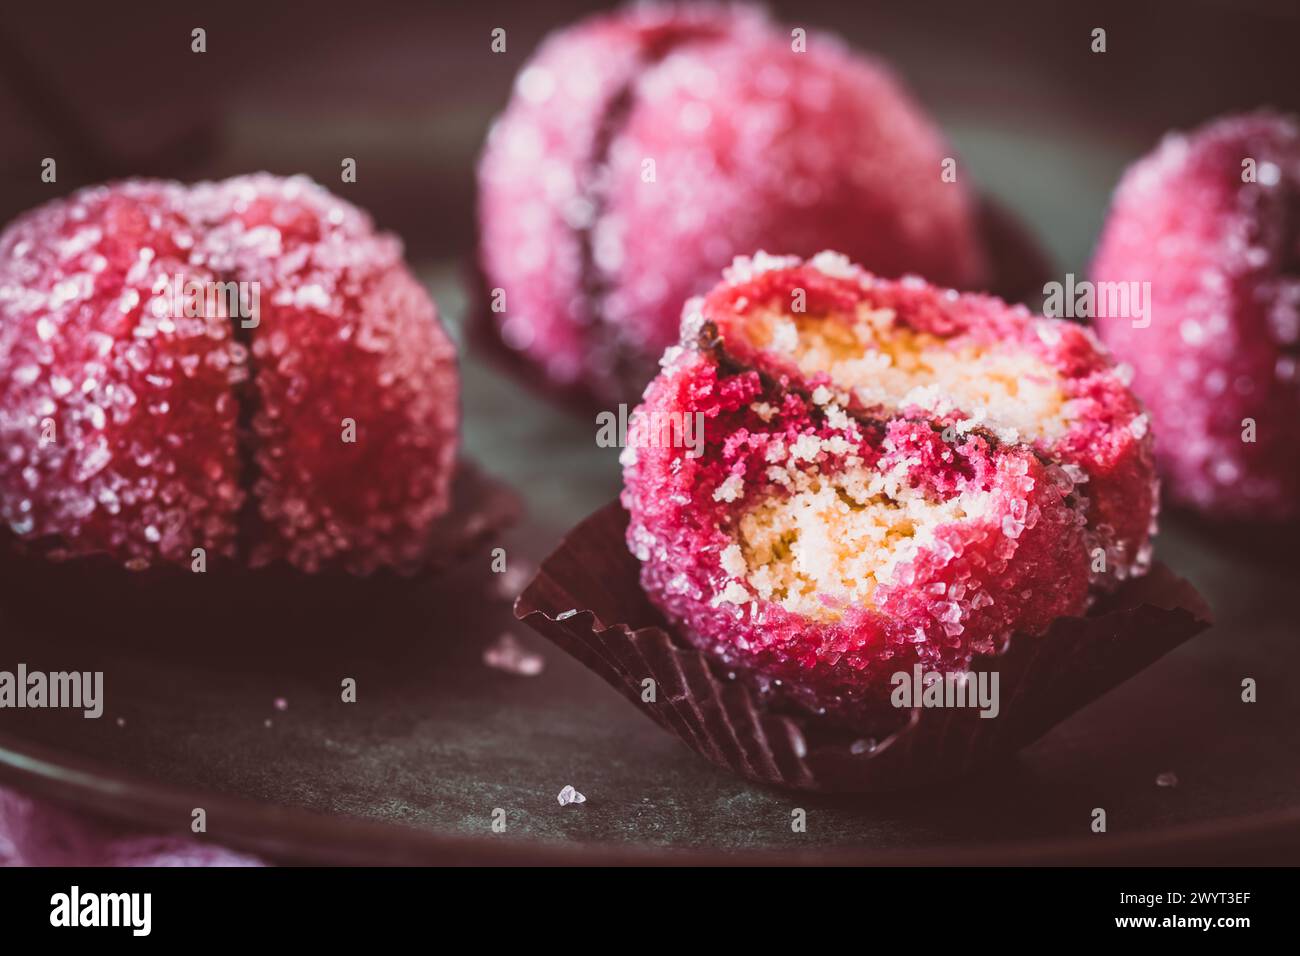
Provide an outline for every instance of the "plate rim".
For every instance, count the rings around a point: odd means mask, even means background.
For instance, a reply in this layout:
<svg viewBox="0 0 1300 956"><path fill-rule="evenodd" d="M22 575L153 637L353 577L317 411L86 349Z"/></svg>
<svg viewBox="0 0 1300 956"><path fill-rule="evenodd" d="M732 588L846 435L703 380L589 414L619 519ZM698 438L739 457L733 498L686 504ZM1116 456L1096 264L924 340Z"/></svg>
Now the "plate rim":
<svg viewBox="0 0 1300 956"><path fill-rule="evenodd" d="M1289 865L1300 863L1300 806L1246 816L1216 818L1098 840L1082 837L976 843L959 847L818 847L805 850L732 850L609 843L573 844L531 839L511 840L443 834L405 825L341 814L334 815L218 791L173 785L84 756L73 756L0 730L0 781L30 797L47 798L58 805L141 830L194 837L158 822L168 814L187 821L194 807L206 809L208 821L238 821L199 838L276 863L316 865L505 865L878 866L1222 865L1226 864Z"/></svg>

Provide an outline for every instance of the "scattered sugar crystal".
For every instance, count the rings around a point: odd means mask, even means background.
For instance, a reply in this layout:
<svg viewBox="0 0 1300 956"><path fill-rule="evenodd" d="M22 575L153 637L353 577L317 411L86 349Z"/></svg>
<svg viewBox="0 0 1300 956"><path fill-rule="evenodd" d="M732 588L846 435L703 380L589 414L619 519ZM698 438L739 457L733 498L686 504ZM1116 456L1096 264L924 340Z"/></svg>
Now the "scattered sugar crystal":
<svg viewBox="0 0 1300 956"><path fill-rule="evenodd" d="M817 254L810 260L812 265L824 274L834 277L851 279L857 277L860 273L847 256L838 252L827 250Z"/></svg>
<svg viewBox="0 0 1300 956"><path fill-rule="evenodd" d="M529 650L511 633L505 632L498 636L494 643L484 650L482 658L485 665L497 670L519 676L536 676L544 670L545 660L541 655Z"/></svg>
<svg viewBox="0 0 1300 956"><path fill-rule="evenodd" d="M556 797L560 806L566 806L570 804L578 804L586 802L586 797L571 785L565 785Z"/></svg>
<svg viewBox="0 0 1300 956"><path fill-rule="evenodd" d="M751 256L736 256L731 265L724 270L724 277L727 282L741 283L752 279L766 272L797 266L801 260L795 256L779 256L760 251Z"/></svg>
<svg viewBox="0 0 1300 956"><path fill-rule="evenodd" d="M718 485L713 494L713 501L731 502L740 498L743 493L744 484L743 477L738 474L731 474L722 482Z"/></svg>
<svg viewBox="0 0 1300 956"><path fill-rule="evenodd" d="M716 604L729 603L737 605L746 604L753 600L749 591L737 581L731 579L717 597Z"/></svg>
<svg viewBox="0 0 1300 956"><path fill-rule="evenodd" d="M822 441L815 434L801 434L790 447L790 454L793 459L811 461L815 459L822 450Z"/></svg>

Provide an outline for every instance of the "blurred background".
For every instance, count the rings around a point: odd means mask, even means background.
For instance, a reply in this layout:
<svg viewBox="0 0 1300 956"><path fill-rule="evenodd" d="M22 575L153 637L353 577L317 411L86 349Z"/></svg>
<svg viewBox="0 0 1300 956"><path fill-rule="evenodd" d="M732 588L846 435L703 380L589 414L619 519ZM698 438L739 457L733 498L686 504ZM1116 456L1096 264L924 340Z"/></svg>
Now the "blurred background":
<svg viewBox="0 0 1300 956"><path fill-rule="evenodd" d="M0 220L86 183L130 175L155 175L190 180L260 170L306 173L338 191L341 158L356 158L359 179L341 191L406 240L412 259L424 262L460 256L473 245L473 164L492 118L506 102L512 77L546 32L607 4L567 0L404 4L379 0L283 5L235 0L219 4L132 3L129 16L118 5L50 3L10 5L0 26ZM792 25L829 29L890 62L941 122L981 185L1025 217L1064 269L1083 269L1118 172L1168 129L1186 127L1223 112L1265 105L1300 111L1300 5L1293 0L1192 0L1062 3L1021 0L939 3L809 2L767 3L776 16ZM40 182L40 161L48 155L58 160L58 184ZM1107 53L1091 53L1091 30L1107 29ZM207 30L207 53L191 53L191 29ZM506 28L507 52L490 52L490 32Z"/></svg>

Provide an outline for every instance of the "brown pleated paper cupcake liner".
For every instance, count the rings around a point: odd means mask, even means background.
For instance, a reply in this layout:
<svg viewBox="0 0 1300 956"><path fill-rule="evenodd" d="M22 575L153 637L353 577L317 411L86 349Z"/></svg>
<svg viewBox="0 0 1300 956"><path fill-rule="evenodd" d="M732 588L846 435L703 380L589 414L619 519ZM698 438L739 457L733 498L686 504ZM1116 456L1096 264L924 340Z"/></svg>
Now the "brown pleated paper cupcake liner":
<svg viewBox="0 0 1300 956"><path fill-rule="evenodd" d="M430 527L426 553L416 565L401 571L386 569L364 577L333 569L309 575L280 561L254 570L224 559L211 558L205 574L192 573L189 568L157 567L133 573L101 554L57 562L44 559L40 548L19 546L12 539L0 543L0 612L45 627L110 626L142 633L157 629L162 640L174 639L178 630L194 628L235 636L252 630L252 641L273 630L311 630L342 618L364 614L378 603L400 601L424 588L431 578L450 571L502 530L515 522L522 512L522 501L508 485L484 473L473 463L461 461L454 476L449 510Z"/></svg>
<svg viewBox="0 0 1300 956"><path fill-rule="evenodd" d="M1193 586L1157 562L1145 577L1125 582L1083 617L1061 618L1041 638L1014 636L1003 653L976 657L969 670L999 673L1000 711L996 717L983 719L975 708L914 708L900 715L901 726L873 741L814 715L798 713L767 700L677 634L641 591L638 564L623 540L629 518L618 503L612 503L578 524L547 559L515 604L516 616L605 679L652 719L710 761L755 782L803 790L830 792L871 792L907 789L955 777L1031 743L1072 713L1124 681L1211 624L1212 612ZM642 700L647 677L655 682L655 701Z"/></svg>
<svg viewBox="0 0 1300 956"><path fill-rule="evenodd" d="M620 400L633 402L639 399L644 382L632 383L625 396L599 397L582 379L570 385L555 383L525 355L503 342L495 315L490 310L488 288L477 259L465 261L463 273L471 295L466 333L470 345L495 365L534 391L546 396L575 414L585 414L603 409ZM1015 215L994 200L986 197L979 201L980 228L990 263L990 274L985 290L1010 302L1023 302L1036 308L1042 297L1044 283L1051 277L1053 268L1045 252L1029 230ZM783 254L787 250L767 249L772 254ZM653 371L653 362L646 367Z"/></svg>

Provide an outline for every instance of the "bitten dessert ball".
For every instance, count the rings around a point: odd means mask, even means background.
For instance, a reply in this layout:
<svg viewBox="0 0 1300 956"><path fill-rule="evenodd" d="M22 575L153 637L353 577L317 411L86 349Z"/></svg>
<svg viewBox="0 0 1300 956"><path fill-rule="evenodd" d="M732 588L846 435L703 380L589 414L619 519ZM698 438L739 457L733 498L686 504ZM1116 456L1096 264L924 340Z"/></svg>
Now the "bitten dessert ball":
<svg viewBox="0 0 1300 956"><path fill-rule="evenodd" d="M1156 454L1170 498L1219 518L1294 519L1300 516L1300 269L1300 129L1293 118L1257 113L1220 119L1188 135L1171 135L1126 173L1116 193L1091 271L1096 282L1149 282L1149 324L1123 316L1099 316L1095 323L1108 346L1135 370L1133 386L1149 408L1158 436Z"/></svg>
<svg viewBox="0 0 1300 956"><path fill-rule="evenodd" d="M776 25L752 8L684 5L635 7L586 20L549 38L518 76L512 101L491 132L480 166L480 260L487 287L505 292L493 305L503 341L542 366L553 383L582 386L601 399L639 395L663 349L676 339L681 302L706 290L735 254L775 246L808 255L833 244L882 275L916 273L943 284L969 288L984 280L985 264L966 180L944 181L944 160L955 156L938 131L883 65L849 51L833 37Z"/></svg>
<svg viewBox="0 0 1300 956"><path fill-rule="evenodd" d="M305 179L257 175L189 187L171 182L136 181L91 188L33 210L12 223L0 237L0 516L21 545L59 559L103 554L132 569L191 564L196 547L214 564L225 558L256 568L279 560L306 572L338 568L360 573L416 564L425 552L430 523L446 510L457 442L458 383L454 352L430 299L406 268L398 239L375 232L367 215Z"/></svg>
<svg viewBox="0 0 1300 956"><path fill-rule="evenodd" d="M719 287L685 307L680 344L670 349L632 420L623 459L629 547L641 562L645 593L701 648L730 665L781 683L808 706L849 716L887 700L890 675L917 665L945 672L965 668L974 654L997 650L1012 634L1041 635L1058 616L1084 613L1092 593L1147 568L1156 500L1145 415L1087 331L987 297L942 290L916 279L886 280L869 275L838 254L822 253L806 263L795 257L738 258Z"/></svg>

